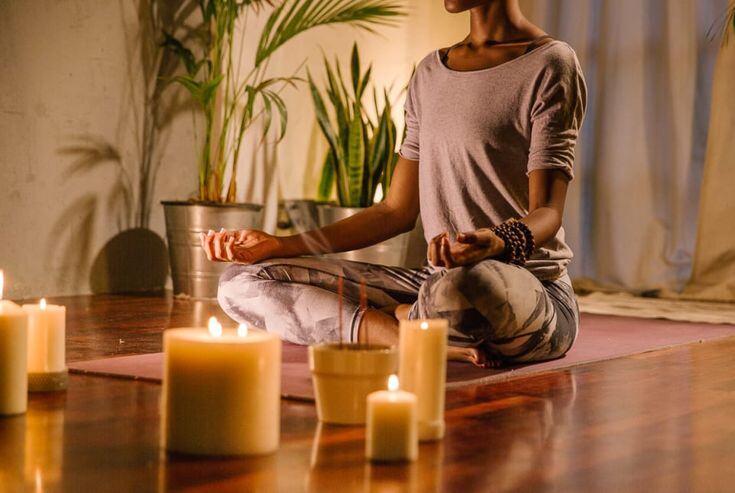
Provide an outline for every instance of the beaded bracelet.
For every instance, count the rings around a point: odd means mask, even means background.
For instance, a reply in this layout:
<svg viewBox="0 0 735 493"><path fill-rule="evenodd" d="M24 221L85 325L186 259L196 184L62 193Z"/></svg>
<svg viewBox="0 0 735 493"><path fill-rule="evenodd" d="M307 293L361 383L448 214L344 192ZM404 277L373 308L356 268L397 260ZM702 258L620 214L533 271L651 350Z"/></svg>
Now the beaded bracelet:
<svg viewBox="0 0 735 493"><path fill-rule="evenodd" d="M535 250L535 243L533 235L529 228L523 223L515 219L511 219L493 228L494 233L503 240L506 246L505 254L509 263L523 266Z"/></svg>

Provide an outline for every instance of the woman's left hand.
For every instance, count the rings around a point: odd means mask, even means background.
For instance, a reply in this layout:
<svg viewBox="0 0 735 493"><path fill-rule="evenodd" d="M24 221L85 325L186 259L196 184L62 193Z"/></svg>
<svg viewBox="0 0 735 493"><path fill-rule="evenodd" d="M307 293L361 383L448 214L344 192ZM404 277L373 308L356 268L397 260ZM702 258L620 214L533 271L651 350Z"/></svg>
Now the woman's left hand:
<svg viewBox="0 0 735 493"><path fill-rule="evenodd" d="M434 264L435 265L449 268L475 264L485 259L497 257L503 253L505 249L505 242L499 237L489 228L484 228L471 232L460 233L455 242L450 242L446 234L440 239L440 243Z"/></svg>

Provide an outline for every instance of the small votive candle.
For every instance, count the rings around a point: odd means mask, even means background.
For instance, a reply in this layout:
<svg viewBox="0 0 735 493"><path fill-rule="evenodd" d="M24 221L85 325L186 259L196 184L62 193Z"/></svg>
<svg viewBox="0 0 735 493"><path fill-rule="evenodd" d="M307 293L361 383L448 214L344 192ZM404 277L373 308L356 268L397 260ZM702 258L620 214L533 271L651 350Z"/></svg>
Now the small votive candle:
<svg viewBox="0 0 735 493"><path fill-rule="evenodd" d="M0 415L12 415L26 412L27 406L27 385L28 381L26 368L27 354L27 331L28 317L24 310L16 304L2 299L4 282L3 271L0 270Z"/></svg>
<svg viewBox="0 0 735 493"><path fill-rule="evenodd" d="M256 455L273 453L278 449L280 428L280 397L281 341L277 336L260 330L253 330L242 324L237 330L225 330L212 316L208 329L200 328L169 329L164 332L164 373L162 395L163 429L163 446L169 451L200 455Z"/></svg>
<svg viewBox="0 0 735 493"><path fill-rule="evenodd" d="M28 354L27 358L28 386L28 391L49 391L66 389L67 385L68 375L65 359L65 334L66 310L64 306L48 304L44 298L37 304L25 304L21 307L28 315Z"/></svg>
<svg viewBox="0 0 735 493"><path fill-rule="evenodd" d="M399 383L397 375L390 375L388 383L388 390L374 392L368 395L367 402L366 457L374 461L415 461L418 455L417 400L414 394L399 390Z"/></svg>

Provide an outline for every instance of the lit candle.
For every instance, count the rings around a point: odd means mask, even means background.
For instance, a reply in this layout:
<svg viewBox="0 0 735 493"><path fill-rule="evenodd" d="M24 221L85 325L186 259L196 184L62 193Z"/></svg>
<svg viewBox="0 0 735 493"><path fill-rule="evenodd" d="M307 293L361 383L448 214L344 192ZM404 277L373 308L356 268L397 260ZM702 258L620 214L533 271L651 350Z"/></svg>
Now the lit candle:
<svg viewBox="0 0 735 493"><path fill-rule="evenodd" d="M27 384L28 380L26 368L27 354L27 315L23 309L13 302L2 299L3 295L4 279L3 271L0 270L0 415L7 415L23 413L27 410Z"/></svg>
<svg viewBox="0 0 735 493"><path fill-rule="evenodd" d="M28 315L28 355L27 359L28 385L29 391L42 391L61 390L67 387L68 372L65 361L65 333L66 311L65 306L47 304L45 298L40 300L39 304L24 304L22 308Z"/></svg>
<svg viewBox="0 0 735 493"><path fill-rule="evenodd" d="M373 461L414 461L418 455L417 401L415 394L399 390L399 383L397 375L390 375L388 382L388 390L374 392L368 395L367 404L366 456Z"/></svg>
<svg viewBox="0 0 735 493"><path fill-rule="evenodd" d="M399 376L404 389L416 394L418 402L418 425L419 439L423 441L438 440L444 436L444 413L448 322L442 318L434 320L404 320L400 321L399 346Z"/></svg>
<svg viewBox="0 0 735 493"><path fill-rule="evenodd" d="M277 336L242 325L236 330L224 330L213 316L209 321L209 330L201 328L170 329L164 332L164 372L162 398L163 428L163 446L170 451L203 455L251 455L272 453L278 448L280 423L280 395L281 341Z"/></svg>

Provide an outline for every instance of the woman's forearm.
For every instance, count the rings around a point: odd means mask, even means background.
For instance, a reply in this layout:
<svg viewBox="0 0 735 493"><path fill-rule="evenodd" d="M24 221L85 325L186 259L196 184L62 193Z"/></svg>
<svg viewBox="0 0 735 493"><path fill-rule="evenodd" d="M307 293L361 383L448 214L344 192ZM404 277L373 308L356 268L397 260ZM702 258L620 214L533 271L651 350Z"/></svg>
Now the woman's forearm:
<svg viewBox="0 0 735 493"><path fill-rule="evenodd" d="M524 218L521 221L526 224L531 231L533 235L536 248L541 247L555 236L561 226L562 219L560 213L555 209L548 207L539 207L531 212Z"/></svg>
<svg viewBox="0 0 735 493"><path fill-rule="evenodd" d="M333 253L353 250L366 247L375 244L412 229L415 225L416 215L406 213L392 208L382 201L350 217L316 230L281 238L282 250L278 256L287 257Z"/></svg>
<svg viewBox="0 0 735 493"><path fill-rule="evenodd" d="M539 248L555 237L562 224L562 218L569 180L565 173L558 170L548 169L532 170L529 175L529 214L522 220L533 234L535 246Z"/></svg>

